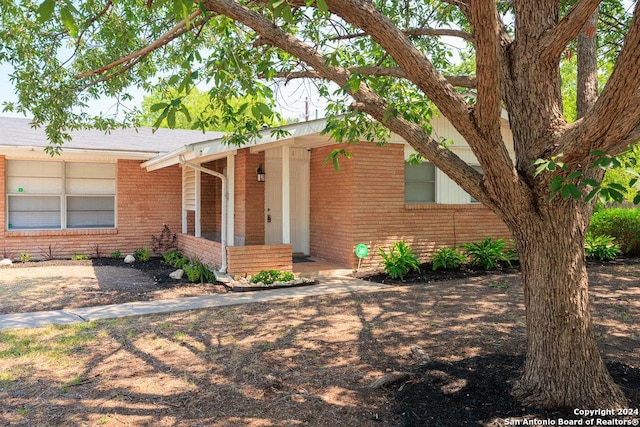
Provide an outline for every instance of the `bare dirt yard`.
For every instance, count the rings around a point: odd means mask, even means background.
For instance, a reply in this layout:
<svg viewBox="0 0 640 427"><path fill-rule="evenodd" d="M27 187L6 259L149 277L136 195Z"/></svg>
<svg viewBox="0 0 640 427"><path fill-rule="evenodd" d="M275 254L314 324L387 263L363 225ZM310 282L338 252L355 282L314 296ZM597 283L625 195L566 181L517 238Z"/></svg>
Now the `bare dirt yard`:
<svg viewBox="0 0 640 427"><path fill-rule="evenodd" d="M514 425L514 420L578 419L571 410L555 413L522 407L509 396L509 389L521 370L525 348L525 315L522 303L522 286L517 273L507 272L407 284L392 284L384 290L282 301L27 330L0 331L0 425L13 426L476 426ZM52 274L18 271L27 267L0 268L0 310L4 313L140 299L160 298L223 291L218 285L171 284L152 278L158 273L130 268L115 273L122 274L121 287L109 288L104 274L88 260L75 265L50 265ZM629 409L640 410L640 259L590 266L591 287L595 325L601 349L611 373L630 399ZM404 380L379 388L369 387L374 381L393 372L404 372ZM420 355L427 354L432 361L426 364ZM75 272L81 265L93 270Z"/></svg>

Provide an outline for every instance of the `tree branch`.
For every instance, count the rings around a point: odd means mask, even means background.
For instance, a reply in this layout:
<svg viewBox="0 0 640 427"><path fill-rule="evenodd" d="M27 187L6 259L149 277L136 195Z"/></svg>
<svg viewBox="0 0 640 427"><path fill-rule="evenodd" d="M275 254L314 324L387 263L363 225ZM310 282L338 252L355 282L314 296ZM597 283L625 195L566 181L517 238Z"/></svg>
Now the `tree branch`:
<svg viewBox="0 0 640 427"><path fill-rule="evenodd" d="M389 77L406 78L406 74L402 68L398 67L367 66L361 67L348 67L349 72L365 76L382 77ZM306 70L302 71L282 72L274 74L275 78L285 79L286 81L302 78L307 78L318 79L322 78L318 72L311 70ZM444 76L448 83L455 87L460 87L472 89L476 87L476 76Z"/></svg>
<svg viewBox="0 0 640 427"><path fill-rule="evenodd" d="M191 14L188 18L180 22L155 41L136 52L132 53L104 66L94 70L82 73L76 74L75 78L80 79L102 74L114 68L132 61L137 60L147 55L177 38L190 31L194 28L206 22L207 18L205 17L195 22L190 22L201 15L201 11L197 10Z"/></svg>
<svg viewBox="0 0 640 427"><path fill-rule="evenodd" d="M388 113L389 105L365 84L361 84L356 92L349 89L349 93L355 100L354 108L366 113L403 138L417 151L422 154L437 167L453 179L467 192L494 210L496 205L482 186L482 176L454 153L444 148L418 125ZM239 4L233 0L204 0L206 9L231 18L251 28L270 44L283 50L303 61L317 72L319 77L333 81L341 87L347 87L351 73L345 68L331 65L324 56L308 44L304 43L255 12Z"/></svg>
<svg viewBox="0 0 640 427"><path fill-rule="evenodd" d="M640 90L637 85L640 80L640 27L640 3L636 3L634 14L623 47L611 76L595 104L586 114L583 119L575 122L561 138L558 152L564 152L566 161L579 161L588 156L590 150L597 149L606 151L610 154L617 154L626 148L623 142L640 124ZM593 141L593 145L585 144L585 141Z"/></svg>
<svg viewBox="0 0 640 427"><path fill-rule="evenodd" d="M471 3L471 17L476 39L477 102L474 112L476 121L484 136L494 142L494 139L500 136L500 115L501 109L500 70L500 42L501 28L495 6L492 1L474 0Z"/></svg>
<svg viewBox="0 0 640 427"><path fill-rule="evenodd" d="M415 29L403 30L404 34L410 37L431 36L448 36L461 38L472 43L474 42L473 35L469 33L460 30L450 29L417 28ZM329 40L347 40L355 38L364 37L370 35L365 32L358 32L360 33L347 34L329 38Z"/></svg>
<svg viewBox="0 0 640 427"><path fill-rule="evenodd" d="M575 39L589 18L596 10L602 0L583 0L578 2L554 28L553 30L546 33L539 41L539 51L536 55L542 58L548 57L554 59L558 58L565 49L568 43Z"/></svg>

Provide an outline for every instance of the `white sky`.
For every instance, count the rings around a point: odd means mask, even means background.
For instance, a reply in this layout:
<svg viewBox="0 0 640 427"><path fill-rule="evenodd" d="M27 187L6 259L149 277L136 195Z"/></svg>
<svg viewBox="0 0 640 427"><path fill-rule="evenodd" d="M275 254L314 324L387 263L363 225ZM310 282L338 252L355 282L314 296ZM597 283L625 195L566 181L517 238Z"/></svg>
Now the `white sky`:
<svg viewBox="0 0 640 427"><path fill-rule="evenodd" d="M323 117L326 104L319 96L313 85L308 83L304 84L300 81L293 81L284 86L280 85L276 91L277 97L277 108L284 118L296 118L303 122L305 113L305 100L309 99L309 119L313 119L317 117ZM0 106L7 102L13 102L17 101L14 88L9 78L12 68L6 64L0 64ZM89 113L94 114L112 115L116 113L115 101L111 99L101 99L91 103L88 110ZM127 108L140 107L144 94L142 89L134 89L129 92L134 96L133 100L126 103ZM23 117L20 113L3 112L0 107L0 116L11 117Z"/></svg>

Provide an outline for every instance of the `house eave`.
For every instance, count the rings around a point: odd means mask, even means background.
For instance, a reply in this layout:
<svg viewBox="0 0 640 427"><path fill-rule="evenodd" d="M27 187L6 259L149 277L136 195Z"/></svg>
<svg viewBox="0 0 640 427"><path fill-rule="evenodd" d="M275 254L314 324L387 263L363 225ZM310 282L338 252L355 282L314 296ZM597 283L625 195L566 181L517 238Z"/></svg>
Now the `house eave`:
<svg viewBox="0 0 640 427"><path fill-rule="evenodd" d="M67 148L63 147L59 157L81 157L88 158L92 157L101 158L123 159L132 160L148 160L158 155L158 152L150 152L119 150L102 150L74 148ZM45 147L39 146L0 145L0 155L11 157L40 158L51 158L51 155L44 151Z"/></svg>

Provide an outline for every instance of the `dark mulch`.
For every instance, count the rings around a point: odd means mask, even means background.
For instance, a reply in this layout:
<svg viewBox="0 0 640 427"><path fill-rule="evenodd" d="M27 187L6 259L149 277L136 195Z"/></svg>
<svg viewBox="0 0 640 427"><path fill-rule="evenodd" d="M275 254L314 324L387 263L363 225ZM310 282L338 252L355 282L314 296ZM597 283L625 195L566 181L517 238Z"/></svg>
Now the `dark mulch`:
<svg viewBox="0 0 640 427"><path fill-rule="evenodd" d="M497 268L493 270L487 270L478 266L466 265L460 269L441 269L434 271L432 268L432 263L425 263L421 264L419 272L414 270L408 273L402 280L390 278L387 274L382 271L372 273L368 272L356 275L360 278L374 282L389 284L424 284L455 279L461 279L482 276L489 274L506 274L519 272L519 263L515 261L510 264L504 263L499 264Z"/></svg>
<svg viewBox="0 0 640 427"><path fill-rule="evenodd" d="M509 394L513 383L520 375L524 364L524 356L518 355L492 354L487 356L476 357L452 363L435 361L427 365L414 369L414 381L403 384L394 396L397 403L397 412L401 416L405 426L428 426L449 427L485 425L492 426L505 425L504 420L509 419L513 422L520 419L537 420L578 420L582 418L573 414L573 409L554 411L523 407ZM629 408L640 408L640 369L627 366L618 362L608 362L607 366L616 383L620 385L629 399ZM597 417L604 420L623 417Z"/></svg>
<svg viewBox="0 0 640 427"><path fill-rule="evenodd" d="M123 263L122 259L104 258L91 259L94 266L107 267L114 272L121 273L132 269L140 271L152 279L156 287L163 288L175 287L177 285L189 283L186 274L182 279L178 280L169 277L169 274L177 269L167 264L160 257L154 257L146 262L136 261L130 264Z"/></svg>

